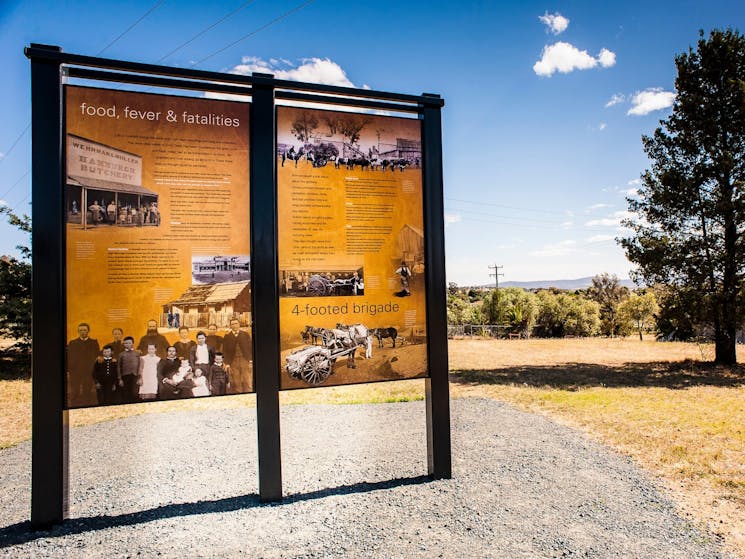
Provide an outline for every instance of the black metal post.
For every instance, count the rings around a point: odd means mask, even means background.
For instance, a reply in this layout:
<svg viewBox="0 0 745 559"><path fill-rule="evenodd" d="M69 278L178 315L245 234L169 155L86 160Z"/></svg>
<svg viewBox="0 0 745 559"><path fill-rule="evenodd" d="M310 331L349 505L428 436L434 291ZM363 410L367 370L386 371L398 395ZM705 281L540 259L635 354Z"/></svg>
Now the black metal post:
<svg viewBox="0 0 745 559"><path fill-rule="evenodd" d="M66 409L65 350L65 268L66 240L63 215L65 206L63 183L62 102L61 70L59 61L31 57L32 130L32 294L33 298L32 327L32 470L31 524L38 528L62 522L68 514L68 413ZM32 44L30 48L59 53L59 47Z"/></svg>
<svg viewBox="0 0 745 559"><path fill-rule="evenodd" d="M440 106L433 103L422 106L424 212L426 265L426 274L428 357L429 376L425 381L428 461L428 473L433 479L451 478L451 452L448 363L445 257L444 242L444 213ZM425 96L439 99L439 95L423 94Z"/></svg>
<svg viewBox="0 0 745 559"><path fill-rule="evenodd" d="M277 232L277 207L275 131L276 125L273 79L271 75L253 73L252 77L253 85L253 101L251 106L250 137L251 241L253 310L254 332L254 368L257 405L257 419L260 499L265 502L280 500L282 496L279 401L279 388L280 370Z"/></svg>

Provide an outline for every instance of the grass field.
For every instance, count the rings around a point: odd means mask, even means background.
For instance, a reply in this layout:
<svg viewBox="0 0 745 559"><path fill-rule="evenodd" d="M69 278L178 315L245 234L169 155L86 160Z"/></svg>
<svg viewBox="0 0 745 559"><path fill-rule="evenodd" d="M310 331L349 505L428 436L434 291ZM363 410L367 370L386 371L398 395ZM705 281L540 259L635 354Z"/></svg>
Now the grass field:
<svg viewBox="0 0 745 559"><path fill-rule="evenodd" d="M745 558L745 371L715 367L702 361L712 359L713 347L684 343L659 343L632 339L493 340L466 339L450 341L451 397L487 397L504 401L531 412L544 414L561 423L584 430L592 437L630 457L667 486L685 514L723 537L729 547ZM281 392L282 404L387 402L423 399L423 380ZM181 409L209 409L256 405L254 396L235 396L204 400L181 401L70 411L70 421L73 427L141 413L155 413ZM11 445L30 437L30 382L21 380L0 380L0 447Z"/></svg>

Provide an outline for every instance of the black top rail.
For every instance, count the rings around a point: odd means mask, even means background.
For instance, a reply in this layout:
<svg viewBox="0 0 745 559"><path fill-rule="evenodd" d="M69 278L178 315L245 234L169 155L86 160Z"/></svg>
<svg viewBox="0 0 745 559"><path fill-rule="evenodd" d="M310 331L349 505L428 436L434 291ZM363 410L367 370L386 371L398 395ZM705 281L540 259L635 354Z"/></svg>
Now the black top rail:
<svg viewBox="0 0 745 559"><path fill-rule="evenodd" d="M29 59L54 61L69 66L89 67L123 72L175 77L195 81L214 82L208 89L218 83L248 86L257 83L270 84L276 89L309 91L337 96L412 104L419 106L444 107L444 101L439 95L433 94L412 95L386 92L369 89L354 88L276 79L270 74L247 76L217 72L125 61L63 52L60 47L33 43L23 51ZM131 76L128 81L136 81L135 76ZM355 104L354 99L349 99L348 103ZM122 73L121 78L130 77Z"/></svg>

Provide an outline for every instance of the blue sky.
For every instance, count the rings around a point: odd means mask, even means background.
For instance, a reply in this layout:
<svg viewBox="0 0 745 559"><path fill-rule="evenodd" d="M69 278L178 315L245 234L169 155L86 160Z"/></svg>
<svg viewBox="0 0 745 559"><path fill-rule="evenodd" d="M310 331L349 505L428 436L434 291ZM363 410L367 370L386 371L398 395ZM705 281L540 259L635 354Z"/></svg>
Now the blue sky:
<svg viewBox="0 0 745 559"><path fill-rule="evenodd" d="M430 91L444 96L443 133L447 278L462 285L490 283L488 265L502 265L500 281L573 278L607 272L627 278L631 267L613 238L623 234L618 224L626 209L625 199L648 164L641 145L641 134L649 134L669 114L674 92L674 56L696 44L699 29L731 27L745 32L745 5L742 1L572 2L489 2L278 0L199 2L187 0L107 1L0 1L0 53L5 82L0 92L0 200L19 212L30 212L30 131L29 64L21 50L31 42L59 45L67 52L217 71L268 71L282 77L417 94ZM12 253L23 237L5 223L0 226L0 253Z"/></svg>

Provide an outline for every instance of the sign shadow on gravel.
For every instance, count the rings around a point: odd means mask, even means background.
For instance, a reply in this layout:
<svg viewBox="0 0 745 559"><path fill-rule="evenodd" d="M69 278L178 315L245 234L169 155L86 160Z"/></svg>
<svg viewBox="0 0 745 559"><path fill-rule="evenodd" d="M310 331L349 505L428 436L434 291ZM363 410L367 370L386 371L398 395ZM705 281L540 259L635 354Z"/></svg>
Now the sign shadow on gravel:
<svg viewBox="0 0 745 559"><path fill-rule="evenodd" d="M31 542L39 539L63 537L112 528L131 526L169 518L228 512L259 507L280 507L300 502L334 496L368 492L405 486L423 484L433 480L428 476L423 475L372 482L362 482L314 491L287 495L281 502L262 503L258 495L254 494L204 501L163 505L148 510L118 515L104 515L89 517L72 518L48 530L34 530L29 520L0 528L0 549Z"/></svg>

